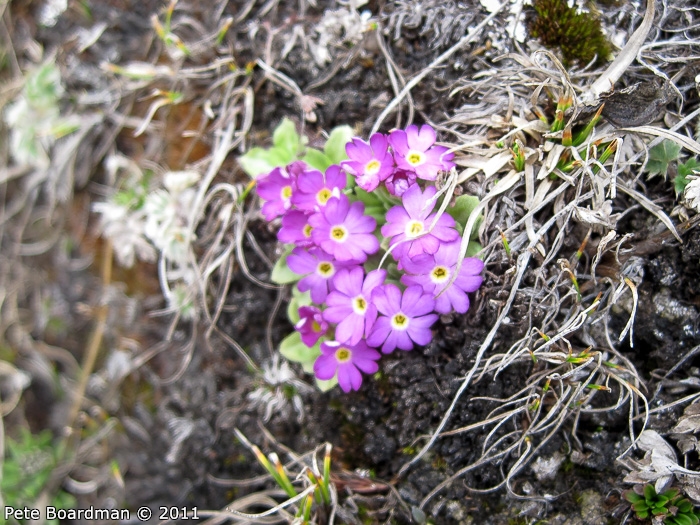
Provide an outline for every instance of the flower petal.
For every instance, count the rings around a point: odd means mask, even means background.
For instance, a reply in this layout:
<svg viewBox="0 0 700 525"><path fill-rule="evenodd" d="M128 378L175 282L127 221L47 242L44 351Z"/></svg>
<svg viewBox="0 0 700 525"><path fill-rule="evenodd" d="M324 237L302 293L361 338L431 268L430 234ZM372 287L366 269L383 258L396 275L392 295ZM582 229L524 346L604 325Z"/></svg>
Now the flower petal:
<svg viewBox="0 0 700 525"><path fill-rule="evenodd" d="M435 130L430 126L424 123L416 134L407 132L408 143L410 148L425 152L435 143L437 136Z"/></svg>
<svg viewBox="0 0 700 525"><path fill-rule="evenodd" d="M335 359L334 355L321 355L316 360L314 364L314 373L318 379L329 380L335 376L338 366L337 360Z"/></svg>

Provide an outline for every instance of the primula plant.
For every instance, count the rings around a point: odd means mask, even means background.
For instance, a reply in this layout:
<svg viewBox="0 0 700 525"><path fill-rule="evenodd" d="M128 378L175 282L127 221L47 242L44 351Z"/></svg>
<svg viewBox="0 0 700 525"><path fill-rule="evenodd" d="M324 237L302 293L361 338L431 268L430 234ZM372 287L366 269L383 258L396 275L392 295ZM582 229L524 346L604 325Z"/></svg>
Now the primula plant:
<svg viewBox="0 0 700 525"><path fill-rule="evenodd" d="M681 495L679 489L673 488L658 494L651 483L643 486L638 485L633 489L624 492L623 496L630 503L637 519L642 520L649 520L653 523L668 525L697 525L700 521L700 512L696 511L691 501Z"/></svg>
<svg viewBox="0 0 700 525"><path fill-rule="evenodd" d="M366 141L348 136L346 127L332 131L324 152L305 148L290 122L284 121L274 133L272 150L255 149L241 159L242 166L256 178L257 191L263 202L262 213L266 220L281 223L277 239L289 246L273 270L272 280L280 284L294 284L288 314L296 330L281 343L280 352L289 359L301 363L306 371L314 373L322 390L338 384L344 392L360 389L364 374L376 374L381 355L429 344L433 336L431 329L439 314L466 313L470 305L469 294L481 287L483 262L471 256L482 248L472 241L462 259L461 248L464 226L479 200L470 196L461 196L445 208L443 194L436 186L439 174L454 169L453 153L436 143L437 135L433 127L412 125L385 135L377 132Z"/></svg>

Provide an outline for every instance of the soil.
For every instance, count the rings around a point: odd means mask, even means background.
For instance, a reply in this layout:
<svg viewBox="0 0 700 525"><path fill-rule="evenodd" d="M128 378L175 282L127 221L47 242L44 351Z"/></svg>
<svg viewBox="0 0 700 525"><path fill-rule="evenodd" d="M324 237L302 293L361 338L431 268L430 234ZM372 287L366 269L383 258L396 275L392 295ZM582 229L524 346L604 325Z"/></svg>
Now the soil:
<svg viewBox="0 0 700 525"><path fill-rule="evenodd" d="M122 478L76 494L79 506L128 508L171 506L216 510L257 491L274 488L248 448L236 437L235 428L264 451L307 453L325 442L333 444L333 475L340 503L336 523L418 523L422 513L435 524L559 523L595 525L621 522L628 508L621 496L627 471L615 460L630 445L627 403L614 410L573 412L504 487L505 475L517 465L521 448L466 472L418 509L430 492L461 468L479 461L484 444L503 440L497 449L504 450L533 420L528 410L499 427L482 425L547 365L533 361L521 361L475 380L458 401L444 432L477 424L476 428L438 439L427 454L405 473L399 473L437 428L506 303L513 281L514 261L501 251L489 258L482 288L473 295L469 314L441 316L431 345L383 357L380 373L355 393L298 388L287 395L287 408L266 415L248 396L263 384L225 338L233 338L255 363L269 363L272 351L293 328L285 316L289 290L262 289L235 263L224 308L212 335L206 323L179 322L169 341L170 319L148 315L164 306L154 265L142 264L130 271L115 270L106 347L128 338L144 349L161 348L153 358L127 376L115 390L101 390L96 380L89 383L87 396L103 410L83 414L82 424L114 418L118 423L101 453L82 459L96 469L116 459ZM681 230L682 244L673 239L646 210L637 208L620 221L617 232L634 234L623 246L623 260L606 259L593 282L589 268L601 233L595 233L581 263L585 298L608 292L605 277L634 263L638 295L633 332L618 342L634 307L629 293L608 310L608 338L638 372L653 409L696 392L700 379L700 283L700 229ZM17 25L11 37L20 44L29 35L57 54L71 94L107 87L100 62L153 61L157 53L149 17L163 8L159 2L114 1L92 6L88 22L73 3L52 29L34 24L38 6L33 1L8 7ZM348 123L364 138L394 93L376 37L369 34L357 46L335 49L333 62L320 67L300 44L273 65L309 95L319 98L314 121L303 124L311 145L323 143L323 131ZM106 150L96 141L88 151L93 169L88 180L76 186L70 215L83 217L79 230L67 228L62 237L76 244L64 258L28 262L28 272L40 271L61 308L57 315L64 329L34 330L33 338L67 350L74 361L81 359L95 319L84 307L100 305L99 258L104 249L88 210L106 176L99 167ZM422 17L406 2L371 1L367 7L386 29L383 37L399 69L407 78L421 70L489 13L477 2L422 2ZM449 95L460 82L500 66L495 58L518 47L503 36L507 20L503 15L482 35L412 91L416 122L442 123L475 99L467 92ZM254 6L242 22L231 27L226 42L241 68L268 53L278 58L286 39L278 36L267 50L273 29L283 36L300 22L310 35L327 4L288 0L276 2L228 2L221 15L238 17L244 4ZM536 262L527 269L508 316L490 346L494 353L506 351L548 316L548 303L534 304L527 292L560 270ZM35 373L18 412L4 419L9 434L13 425L63 432L67 405L49 376ZM271 131L286 116L300 124L296 96L254 70L255 106L249 144L268 146ZM159 149L106 121L99 129L99 138L114 137L113 147L131 156L180 168L204 158L213 142L205 137L187 154L192 143L183 142ZM274 228L256 215L248 228L267 258L280 254ZM677 204L669 180L649 183L646 196L670 216ZM641 7L599 6L605 20L626 28L641 17ZM80 53L70 39L77 29L105 22L104 38ZM647 427L667 436L685 408L685 404L652 414ZM251 275L267 283L271 269L246 238L242 244ZM207 8L182 0L175 17L188 14L208 27L218 27ZM559 257L573 261L587 230L571 226ZM216 180L236 183L247 180L231 155ZM594 326L589 334L572 334L570 342L579 351L602 338ZM599 392L589 408L614 405L621 387L611 384L611 392ZM127 96L118 107L141 117L149 107ZM407 122L407 105L383 122L382 132ZM612 204L615 213L629 210L636 203L620 193ZM679 455L686 469L700 470L698 453ZM173 125L199 121L198 114L171 115ZM697 109L697 94L688 97L683 116ZM690 72L682 70L679 83L691 94ZM304 414L293 408L292 393L301 397ZM26 355L20 355L15 365L33 369ZM487 182L477 178L474 189L485 194ZM68 268L68 262L83 259L93 263ZM640 76L633 72L622 80L630 85ZM537 218L542 225L552 210L548 207ZM640 433L643 420L636 419L632 429ZM294 365L300 378L313 382Z"/></svg>

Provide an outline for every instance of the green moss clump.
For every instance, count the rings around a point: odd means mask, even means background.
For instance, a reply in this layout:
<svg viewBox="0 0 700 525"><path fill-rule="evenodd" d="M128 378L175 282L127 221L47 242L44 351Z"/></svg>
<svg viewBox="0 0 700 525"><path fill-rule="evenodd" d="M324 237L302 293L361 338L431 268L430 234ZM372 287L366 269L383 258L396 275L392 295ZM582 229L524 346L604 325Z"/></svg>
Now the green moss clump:
<svg viewBox="0 0 700 525"><path fill-rule="evenodd" d="M608 60L612 50L611 45L603 34L600 22L593 14L580 12L574 7L569 7L567 0L534 0L533 6L528 17L528 29L532 37L538 38L543 45L549 48L558 48L561 52L563 64L568 67L574 63L584 66L596 58L595 65L601 65Z"/></svg>

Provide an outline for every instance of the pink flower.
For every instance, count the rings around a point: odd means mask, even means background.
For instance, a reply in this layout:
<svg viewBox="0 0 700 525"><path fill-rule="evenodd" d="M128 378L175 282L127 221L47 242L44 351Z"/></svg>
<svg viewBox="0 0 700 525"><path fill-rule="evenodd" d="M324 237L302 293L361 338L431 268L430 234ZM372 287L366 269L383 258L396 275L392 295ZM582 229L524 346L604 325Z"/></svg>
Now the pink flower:
<svg viewBox="0 0 700 525"><path fill-rule="evenodd" d="M391 353L397 348L407 351L412 349L415 343L421 345L427 345L432 339L431 325L437 320L438 316L431 313L436 305L432 296L423 292L421 286L411 286L402 294L398 287L392 284L388 284L378 288L373 297L373 301L377 308L383 315L376 320L367 339L367 344L373 347L382 346L382 353Z"/></svg>
<svg viewBox="0 0 700 525"><path fill-rule="evenodd" d="M295 325L295 329L299 332L303 343L310 348L314 346L317 342L326 332L328 328L328 323L323 320L322 313L320 309L314 306L303 306L299 308L300 321Z"/></svg>
<svg viewBox="0 0 700 525"><path fill-rule="evenodd" d="M362 375L360 371L370 374L377 372L379 367L376 361L381 357L380 353L368 347L365 342L361 341L355 345L333 341L322 343L320 348L322 353L316 360L314 364L314 372L317 378L324 380L332 379L337 374L338 383L342 390L347 393L351 390L358 390L362 383Z"/></svg>
<svg viewBox="0 0 700 525"><path fill-rule="evenodd" d="M397 167L406 170L415 172L419 179L434 181L437 177L439 171L447 171L456 165L452 161L454 153L447 153L448 148L441 146L434 146L436 139L436 132L430 125L422 125L420 131L416 125L410 125L405 130L395 130L390 133L388 140L394 151L394 157Z"/></svg>
<svg viewBox="0 0 700 525"><path fill-rule="evenodd" d="M297 189L291 199L292 204L302 211L312 212L317 211L326 206L329 199L333 196L338 196L341 190L345 188L347 181L346 175L338 165L332 165L326 171L325 175L316 170L308 170L301 173L297 179Z"/></svg>
<svg viewBox="0 0 700 525"><path fill-rule="evenodd" d="M408 189L410 187L416 183L416 174L411 171L396 169L390 177L385 181L385 185L390 194L401 198Z"/></svg>
<svg viewBox="0 0 700 525"><path fill-rule="evenodd" d="M311 298L316 304L321 304L325 301L330 289L332 289L332 278L340 268L346 267L352 264L357 264L353 261L341 262L336 261L334 257L319 248L315 247L308 250L301 248L295 248L287 259L287 263L290 269L294 272L305 277L300 280L298 284L299 290L303 292L310 291Z"/></svg>
<svg viewBox="0 0 700 525"><path fill-rule="evenodd" d="M290 210L282 217L282 226L278 232L277 236L279 241L283 243L292 244L301 247L306 247L313 246L313 242L311 238L312 227L308 223L309 214L296 210Z"/></svg>
<svg viewBox="0 0 700 525"><path fill-rule="evenodd" d="M453 242L446 244L442 244L434 255L423 254L411 260L405 261L404 267L411 275L402 275L401 282L408 286L417 284L422 286L423 290L436 298L435 311L442 314L446 314L451 312L466 313L470 306L470 302L467 293L476 291L482 284L484 278L480 275L483 270L484 264L480 259L470 257L464 259L457 277L450 287L444 290L452 277L456 268L460 254L460 242Z"/></svg>
<svg viewBox="0 0 700 525"><path fill-rule="evenodd" d="M365 278L363 267L357 267L350 269L340 270L333 279L334 291L330 292L326 300L328 307L323 313L324 320L337 324L335 334L336 340L356 345L370 330L377 316L377 310L371 299L373 290L382 284L386 276L386 270L375 270L368 273Z"/></svg>
<svg viewBox="0 0 700 525"><path fill-rule="evenodd" d="M390 209L386 215L387 223L381 229L382 235L392 240L390 246L395 246L392 252L395 259L399 261L399 269L403 268L403 261L405 257L412 258L423 253L434 254L438 249L441 242L452 242L458 238L459 234L455 228L455 220L446 213L442 214L430 233L427 233L434 221L436 215L431 213L435 205L428 204L436 192L435 186L428 186L424 193L416 183L404 193L402 198L403 206L396 206Z"/></svg>
<svg viewBox="0 0 700 525"><path fill-rule="evenodd" d="M342 166L355 176L358 187L368 192L374 191L380 183L390 176L394 167L393 157L388 150L387 136L376 133L370 137L369 144L358 138L354 138L351 142L346 145L346 150L349 160L343 161Z"/></svg>
<svg viewBox="0 0 700 525"><path fill-rule="evenodd" d="M313 227L312 238L317 245L340 261L348 261L353 260L360 263L366 261L368 255L376 253L379 248L379 242L373 233L376 227L376 220L371 217L364 215L364 204L360 202L350 203L346 195L340 193L339 197L332 197L323 209L309 218L309 224Z"/></svg>
<svg viewBox="0 0 700 525"><path fill-rule="evenodd" d="M271 221L277 217L284 214L291 206L291 198L296 188L296 181L291 177L287 171L280 168L275 168L269 174L259 177L257 183L257 193L266 201L261 210L267 221Z"/></svg>

